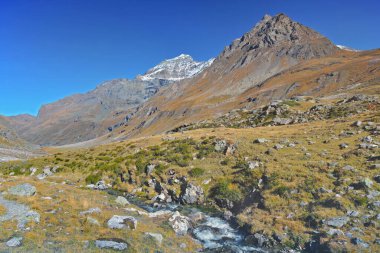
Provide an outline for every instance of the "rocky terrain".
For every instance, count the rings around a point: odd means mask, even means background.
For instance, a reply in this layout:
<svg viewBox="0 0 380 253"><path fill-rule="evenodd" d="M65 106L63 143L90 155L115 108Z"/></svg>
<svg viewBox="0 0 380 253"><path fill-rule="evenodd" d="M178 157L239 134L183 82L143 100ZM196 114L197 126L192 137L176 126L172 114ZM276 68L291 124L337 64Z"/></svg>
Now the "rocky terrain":
<svg viewBox="0 0 380 253"><path fill-rule="evenodd" d="M44 154L0 163L0 251L23 252L216 252L380 252L380 84L380 50L352 51L336 46L323 36L280 13L274 17L266 16L250 31L226 47L216 59L201 63L186 55L166 60L134 80L119 79L104 83L89 93L72 96L42 107L37 118L26 115L0 118L0 146L8 151L30 145L27 141L52 146L43 148Z"/></svg>

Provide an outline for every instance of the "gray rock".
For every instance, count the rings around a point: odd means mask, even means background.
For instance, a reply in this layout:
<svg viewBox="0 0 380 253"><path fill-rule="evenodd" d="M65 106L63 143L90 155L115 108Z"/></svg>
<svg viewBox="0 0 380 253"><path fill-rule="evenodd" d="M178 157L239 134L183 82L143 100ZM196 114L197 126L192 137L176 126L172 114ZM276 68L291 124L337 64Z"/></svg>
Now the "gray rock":
<svg viewBox="0 0 380 253"><path fill-rule="evenodd" d="M163 240L163 236L161 234L157 233L146 232L145 235L153 239L157 242L158 245L162 245L161 244Z"/></svg>
<svg viewBox="0 0 380 253"><path fill-rule="evenodd" d="M124 241L120 239L99 239L95 241L95 246L102 249L112 249L122 251L122 250L126 250L128 247L127 243Z"/></svg>
<svg viewBox="0 0 380 253"><path fill-rule="evenodd" d="M348 144L344 143L340 143L342 144L339 144L339 147L342 149L348 148Z"/></svg>
<svg viewBox="0 0 380 253"><path fill-rule="evenodd" d="M373 142L373 138L371 136L367 136L363 138L362 141L366 143L372 143Z"/></svg>
<svg viewBox="0 0 380 253"><path fill-rule="evenodd" d="M116 203L122 206L128 205L130 204L128 200L124 197L122 196L118 196L115 201Z"/></svg>
<svg viewBox="0 0 380 253"><path fill-rule="evenodd" d="M39 170L37 168L33 167L32 167L29 169L31 173L30 176L32 176Z"/></svg>
<svg viewBox="0 0 380 253"><path fill-rule="evenodd" d="M362 121L357 121L353 123L352 126L357 127L363 126L362 125Z"/></svg>
<svg viewBox="0 0 380 253"><path fill-rule="evenodd" d="M190 219L188 217L180 215L180 214L177 210L169 219L169 223L177 235L181 236L186 235L188 231L191 227Z"/></svg>
<svg viewBox="0 0 380 253"><path fill-rule="evenodd" d="M199 186L196 186L190 183L185 183L182 187L181 186L182 190L180 197L180 201L185 204L199 204L203 203L204 199L204 193L203 189Z"/></svg>
<svg viewBox="0 0 380 253"><path fill-rule="evenodd" d="M361 239L356 237L357 238L352 238L351 241L352 243L359 246L364 248L368 248L369 246L369 244L365 242Z"/></svg>
<svg viewBox="0 0 380 253"><path fill-rule="evenodd" d="M23 238L21 237L14 237L12 238L6 242L6 245L9 247L17 247L21 246L21 245Z"/></svg>
<svg viewBox="0 0 380 253"><path fill-rule="evenodd" d="M255 140L254 143L258 143L259 144L269 142L267 139L263 138L259 138Z"/></svg>
<svg viewBox="0 0 380 253"><path fill-rule="evenodd" d="M350 221L349 217L345 216L340 216L342 217L329 218L331 219L324 220L324 224L326 224L330 226L340 228L342 227Z"/></svg>
<svg viewBox="0 0 380 253"><path fill-rule="evenodd" d="M98 220L94 218L90 217L86 217L86 222L87 222L92 225L100 226L100 224Z"/></svg>
<svg viewBox="0 0 380 253"><path fill-rule="evenodd" d="M226 148L227 148L227 144L226 140L217 140L215 143L215 148L214 146L215 151L220 152L225 152Z"/></svg>
<svg viewBox="0 0 380 253"><path fill-rule="evenodd" d="M93 208L91 208L85 211L83 211L78 214L83 215L84 215L96 213L101 213L101 209L97 207Z"/></svg>
<svg viewBox="0 0 380 253"><path fill-rule="evenodd" d="M282 147L284 146L280 144L276 144L273 148L277 150L284 148Z"/></svg>
<svg viewBox="0 0 380 253"><path fill-rule="evenodd" d="M146 170L146 174L149 175L152 173L153 173L155 166L154 164L149 164L148 166L147 164Z"/></svg>
<svg viewBox="0 0 380 253"><path fill-rule="evenodd" d="M371 169L380 169L380 164L374 164L369 167Z"/></svg>
<svg viewBox="0 0 380 253"><path fill-rule="evenodd" d="M249 161L248 164L249 169L253 170L254 169L259 167L260 165L259 161Z"/></svg>
<svg viewBox="0 0 380 253"><path fill-rule="evenodd" d="M358 211L354 210L349 210L348 212L347 210L347 215L351 217L358 217L360 213Z"/></svg>
<svg viewBox="0 0 380 253"><path fill-rule="evenodd" d="M341 235L345 235L344 234L341 230L337 229L330 228L327 232L327 234L329 234L330 236L339 235L337 236Z"/></svg>
<svg viewBox="0 0 380 253"><path fill-rule="evenodd" d="M107 222L107 226L112 229L121 229L125 228L136 229L137 227L137 219L131 216L123 216L115 215Z"/></svg>
<svg viewBox="0 0 380 253"><path fill-rule="evenodd" d="M348 171L355 171L355 168L354 167L350 165L347 165L345 166L341 169Z"/></svg>
<svg viewBox="0 0 380 253"><path fill-rule="evenodd" d="M21 184L10 188L8 191L10 194L20 196L33 196L36 192L36 188L32 185L28 183L24 183L26 184Z"/></svg>

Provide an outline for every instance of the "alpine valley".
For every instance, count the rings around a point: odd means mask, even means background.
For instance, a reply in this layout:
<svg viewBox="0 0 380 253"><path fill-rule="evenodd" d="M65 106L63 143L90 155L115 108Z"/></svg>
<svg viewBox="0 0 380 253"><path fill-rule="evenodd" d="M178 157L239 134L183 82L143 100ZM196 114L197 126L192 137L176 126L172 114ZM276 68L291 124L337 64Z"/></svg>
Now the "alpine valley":
<svg viewBox="0 0 380 253"><path fill-rule="evenodd" d="M243 252L380 252L380 97L380 49L361 51L333 44L328 38L282 14L273 16L265 15L251 30L231 42L217 57L201 63L186 54L165 60L134 79L117 79L106 81L87 93L73 95L41 107L37 115L0 116L0 252Z"/></svg>

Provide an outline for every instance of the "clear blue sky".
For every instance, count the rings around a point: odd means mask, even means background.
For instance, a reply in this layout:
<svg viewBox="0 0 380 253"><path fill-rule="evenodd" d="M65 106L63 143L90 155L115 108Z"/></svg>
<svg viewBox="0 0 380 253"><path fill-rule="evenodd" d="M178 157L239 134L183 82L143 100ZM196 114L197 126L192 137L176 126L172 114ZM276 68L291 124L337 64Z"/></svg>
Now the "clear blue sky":
<svg viewBox="0 0 380 253"><path fill-rule="evenodd" d="M68 95L91 90L103 81L115 78L132 78L165 59L184 53L191 54L195 60L205 60L218 55L221 50L233 40L252 28L266 13L273 15L281 12L329 37L333 42L359 49L371 49L380 47L380 0L328 0L309 1L303 0L188 0L17 0L0 0L0 114L11 115L22 113L36 114L41 104L51 102Z"/></svg>

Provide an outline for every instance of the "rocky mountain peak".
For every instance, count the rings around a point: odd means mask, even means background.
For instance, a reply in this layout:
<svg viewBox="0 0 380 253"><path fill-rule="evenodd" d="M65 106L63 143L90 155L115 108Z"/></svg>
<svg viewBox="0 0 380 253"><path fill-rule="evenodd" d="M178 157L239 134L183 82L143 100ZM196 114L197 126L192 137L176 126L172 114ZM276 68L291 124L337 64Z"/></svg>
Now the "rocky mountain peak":
<svg viewBox="0 0 380 253"><path fill-rule="evenodd" d="M190 55L184 54L179 55L179 56L169 59L163 61L156 66L150 69L143 75L137 76L137 79L141 80L146 81L157 79L163 79L172 81L176 81L192 77L203 71L206 68L211 65L214 59L209 60L204 62L200 62L194 61Z"/></svg>

